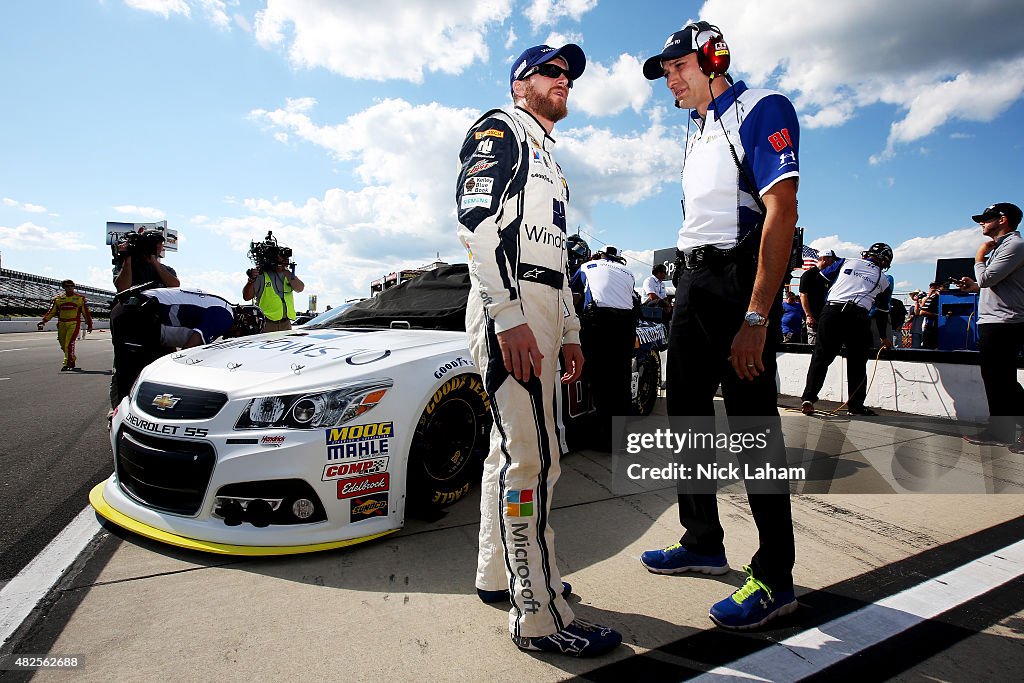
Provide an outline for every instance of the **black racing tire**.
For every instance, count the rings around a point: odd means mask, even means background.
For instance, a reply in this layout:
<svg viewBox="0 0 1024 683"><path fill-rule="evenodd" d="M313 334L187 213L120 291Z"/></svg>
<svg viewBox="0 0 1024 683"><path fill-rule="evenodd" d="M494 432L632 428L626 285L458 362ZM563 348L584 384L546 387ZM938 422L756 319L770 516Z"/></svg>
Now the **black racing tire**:
<svg viewBox="0 0 1024 683"><path fill-rule="evenodd" d="M657 352L652 352L641 360L638 367L639 375L637 383L637 391L632 401L634 415L645 416L650 415L655 405L658 395L659 384L661 373L661 365L660 358ZM638 362L634 358L634 364Z"/></svg>
<svg viewBox="0 0 1024 683"><path fill-rule="evenodd" d="M411 514L429 516L464 497L481 477L483 463L487 456L492 422L489 400L480 377L473 374L464 374L447 379L430 397L417 423L410 448L408 471L407 504Z"/></svg>

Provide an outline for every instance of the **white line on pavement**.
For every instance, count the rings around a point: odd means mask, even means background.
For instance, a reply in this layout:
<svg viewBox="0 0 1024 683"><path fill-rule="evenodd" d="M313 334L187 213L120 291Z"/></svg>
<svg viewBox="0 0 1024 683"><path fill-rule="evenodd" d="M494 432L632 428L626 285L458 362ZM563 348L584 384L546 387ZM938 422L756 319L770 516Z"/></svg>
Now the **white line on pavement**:
<svg viewBox="0 0 1024 683"><path fill-rule="evenodd" d="M984 594L1024 574L1024 541L1019 541L951 571L815 628L795 635L785 640L697 677L697 681L720 681L724 679L740 679L760 681L803 679L938 615Z"/></svg>
<svg viewBox="0 0 1024 683"><path fill-rule="evenodd" d="M15 348L13 349L0 349L0 353L7 352L15 351L28 350L25 348Z"/></svg>
<svg viewBox="0 0 1024 683"><path fill-rule="evenodd" d="M41 553L37 556L0 590L0 644L5 643L17 629L38 603L47 593L100 529L91 506L86 506L72 522L53 539Z"/></svg>

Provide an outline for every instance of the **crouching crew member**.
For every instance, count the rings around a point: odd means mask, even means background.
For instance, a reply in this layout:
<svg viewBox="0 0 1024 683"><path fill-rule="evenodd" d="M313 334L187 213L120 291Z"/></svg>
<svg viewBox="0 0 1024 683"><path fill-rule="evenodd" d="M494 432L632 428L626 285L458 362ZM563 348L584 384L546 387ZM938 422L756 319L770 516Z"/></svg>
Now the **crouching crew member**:
<svg viewBox="0 0 1024 683"><path fill-rule="evenodd" d="M193 289L167 288L149 289L131 288L118 295L117 302L111 312L111 332L114 349L114 364L117 381L115 406L127 395L141 372L148 364L178 348L188 348L210 343L221 336L232 337L259 333L264 326L265 318L260 308L252 305L236 306L217 296Z"/></svg>
<svg viewBox="0 0 1024 683"><path fill-rule="evenodd" d="M587 360L583 373L588 377L597 412L598 423L595 430L595 447L608 452L612 451L612 417L631 415L631 364L636 339L635 278L614 246L607 246L604 251L597 252L592 260L582 265L571 282L571 290L582 295L581 340L584 356Z"/></svg>
<svg viewBox="0 0 1024 683"><path fill-rule="evenodd" d="M893 257L892 249L886 243L875 243L857 259L841 259L821 272L831 284L827 302L818 324L818 334L809 367L802 399L802 412L809 415L814 413L814 404L824 383L828 368L845 343L847 354L847 376L850 394L847 410L850 415L873 416L876 412L864 406L866 395L866 368L871 342L870 321L873 316L882 348L888 348L892 345L885 331L893 285L883 272L889 268ZM873 306L875 314L868 316Z"/></svg>

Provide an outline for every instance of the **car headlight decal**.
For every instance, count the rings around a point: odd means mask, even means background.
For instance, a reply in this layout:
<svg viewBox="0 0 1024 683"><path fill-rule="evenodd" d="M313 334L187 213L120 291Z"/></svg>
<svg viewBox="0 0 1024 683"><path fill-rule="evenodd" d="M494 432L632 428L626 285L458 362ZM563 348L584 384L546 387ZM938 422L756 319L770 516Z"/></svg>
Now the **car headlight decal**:
<svg viewBox="0 0 1024 683"><path fill-rule="evenodd" d="M250 400L236 422L235 429L260 429L273 428L314 429L340 425L367 412L380 402L393 384L393 380L386 377L362 381L333 389L308 393L258 397Z"/></svg>

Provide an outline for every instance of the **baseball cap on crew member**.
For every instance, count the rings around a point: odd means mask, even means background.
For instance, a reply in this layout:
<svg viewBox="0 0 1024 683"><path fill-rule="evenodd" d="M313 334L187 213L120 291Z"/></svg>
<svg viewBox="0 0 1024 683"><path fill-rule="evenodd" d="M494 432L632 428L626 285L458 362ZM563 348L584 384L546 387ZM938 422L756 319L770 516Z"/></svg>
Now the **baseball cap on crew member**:
<svg viewBox="0 0 1024 683"><path fill-rule="evenodd" d="M531 67L551 61L557 57L561 57L565 60L568 67L568 78L574 81L582 75L586 66L586 58L582 48L575 44L570 43L560 48L553 48L547 45L540 45L528 48L514 61L510 71L510 92L513 84Z"/></svg>
<svg viewBox="0 0 1024 683"><path fill-rule="evenodd" d="M1010 223L1016 226L1021 222L1022 216L1022 210L1017 206L1011 203L1001 202L991 205L985 209L979 214L972 216L972 220L977 223L987 220L995 218L1001 215L1006 216Z"/></svg>
<svg viewBox="0 0 1024 683"><path fill-rule="evenodd" d="M661 53L646 60L643 66L644 76L649 80L657 80L665 75L662 65L662 61L680 58L698 50L697 37L700 31L696 25L690 25L681 30L673 33L666 40Z"/></svg>
<svg viewBox="0 0 1024 683"><path fill-rule="evenodd" d="M819 258L837 258L836 253L831 249L823 252L819 254Z"/></svg>
<svg viewBox="0 0 1024 683"><path fill-rule="evenodd" d="M74 287L75 285L74 281L70 279L66 279L61 282L61 286L69 286Z"/></svg>

